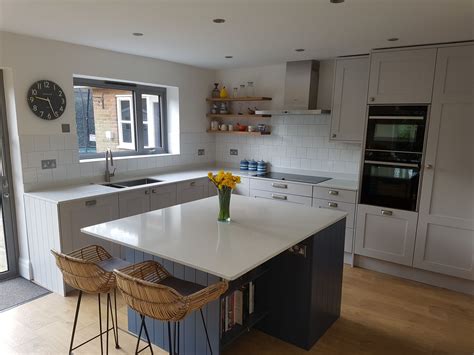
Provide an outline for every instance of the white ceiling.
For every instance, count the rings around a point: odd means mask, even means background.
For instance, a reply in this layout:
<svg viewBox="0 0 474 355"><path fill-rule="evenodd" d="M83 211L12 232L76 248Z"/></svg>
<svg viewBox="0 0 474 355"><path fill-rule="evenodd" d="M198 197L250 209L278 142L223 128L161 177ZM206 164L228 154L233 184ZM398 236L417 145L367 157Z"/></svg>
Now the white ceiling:
<svg viewBox="0 0 474 355"><path fill-rule="evenodd" d="M209 68L222 68L261 65L312 58L321 59L337 56L369 52L370 48L465 40L474 39L474 0L347 0L341 4L332 4L326 0L100 0L0 0L0 29L8 31L162 59ZM226 23L220 25L212 23L212 18L226 18ZM144 37L133 37L131 32L144 32ZM399 42L386 42L389 37L400 37ZM295 53L294 48L306 48L304 53ZM233 55L234 59L224 59L225 55Z"/></svg>

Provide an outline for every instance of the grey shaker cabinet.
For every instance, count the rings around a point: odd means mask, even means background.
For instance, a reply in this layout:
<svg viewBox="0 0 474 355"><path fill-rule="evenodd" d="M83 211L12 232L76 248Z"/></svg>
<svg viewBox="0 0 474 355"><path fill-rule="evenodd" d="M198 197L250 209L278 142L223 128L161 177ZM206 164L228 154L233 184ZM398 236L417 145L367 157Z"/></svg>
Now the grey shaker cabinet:
<svg viewBox="0 0 474 355"><path fill-rule="evenodd" d="M405 211L361 204L357 206L357 219L355 249L356 254L400 264L410 266L412 266L416 230L418 213L409 211Z"/></svg>
<svg viewBox="0 0 474 355"><path fill-rule="evenodd" d="M382 51L376 51L371 54L370 73L369 79L368 100L368 104L396 104L427 103L431 103L437 48L423 48L419 49Z"/></svg>
<svg viewBox="0 0 474 355"><path fill-rule="evenodd" d="M177 189L176 184L168 184L166 185L158 186L119 192L119 204L120 218L127 217L147 212L172 206L177 204Z"/></svg>
<svg viewBox="0 0 474 355"><path fill-rule="evenodd" d="M336 59L331 118L330 139L336 141L362 142L363 138L364 125L366 114L366 109L369 69L369 56L359 56L357 57L340 58Z"/></svg>
<svg viewBox="0 0 474 355"><path fill-rule="evenodd" d="M208 197L209 195L209 186L208 181L209 181L207 177L203 178L200 178L193 180L186 181L177 183L177 203L179 204L193 201Z"/></svg>
<svg viewBox="0 0 474 355"><path fill-rule="evenodd" d="M474 280L474 138L474 44L461 46L439 48L438 54L433 96L420 203L418 228L414 260L414 267L467 279Z"/></svg>

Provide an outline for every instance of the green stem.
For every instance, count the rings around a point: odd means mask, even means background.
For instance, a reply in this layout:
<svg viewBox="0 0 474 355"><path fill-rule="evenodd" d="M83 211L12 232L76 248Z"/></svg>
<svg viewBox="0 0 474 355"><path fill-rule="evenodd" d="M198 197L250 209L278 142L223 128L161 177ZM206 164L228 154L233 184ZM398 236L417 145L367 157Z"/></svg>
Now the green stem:
<svg viewBox="0 0 474 355"><path fill-rule="evenodd" d="M218 221L225 221L229 222L230 220L230 202L232 190L231 189L227 187L223 187L223 188L218 190L219 200L219 210Z"/></svg>

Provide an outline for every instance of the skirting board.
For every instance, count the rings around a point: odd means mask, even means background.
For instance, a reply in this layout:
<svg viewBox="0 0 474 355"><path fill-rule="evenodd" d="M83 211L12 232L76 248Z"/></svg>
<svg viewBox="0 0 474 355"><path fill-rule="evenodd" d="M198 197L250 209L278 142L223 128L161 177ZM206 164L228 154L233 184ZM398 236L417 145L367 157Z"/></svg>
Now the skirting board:
<svg viewBox="0 0 474 355"><path fill-rule="evenodd" d="M388 274L394 276L431 285L470 295L474 295L474 281L467 280L440 274L392 263L358 255L355 255L354 266Z"/></svg>
<svg viewBox="0 0 474 355"><path fill-rule="evenodd" d="M353 266L353 254L351 253L345 252L344 255L344 264L347 264Z"/></svg>
<svg viewBox="0 0 474 355"><path fill-rule="evenodd" d="M27 259L23 258L19 258L18 263L18 269L20 276L28 280L31 280L32 276L32 269L31 262Z"/></svg>

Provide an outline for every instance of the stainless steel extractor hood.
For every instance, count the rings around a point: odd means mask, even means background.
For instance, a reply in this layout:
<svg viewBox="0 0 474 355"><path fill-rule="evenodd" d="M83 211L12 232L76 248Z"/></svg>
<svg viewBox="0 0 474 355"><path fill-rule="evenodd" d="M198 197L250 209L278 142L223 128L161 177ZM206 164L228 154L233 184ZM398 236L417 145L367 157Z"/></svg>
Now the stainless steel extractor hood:
<svg viewBox="0 0 474 355"><path fill-rule="evenodd" d="M284 108L277 110L266 110L256 111L256 114L287 115L296 115L300 114L309 115L326 114L330 113L330 109L325 109L317 108L317 104L319 77L319 61L313 60L308 60L304 61L286 62L286 69L285 87L284 98Z"/></svg>

